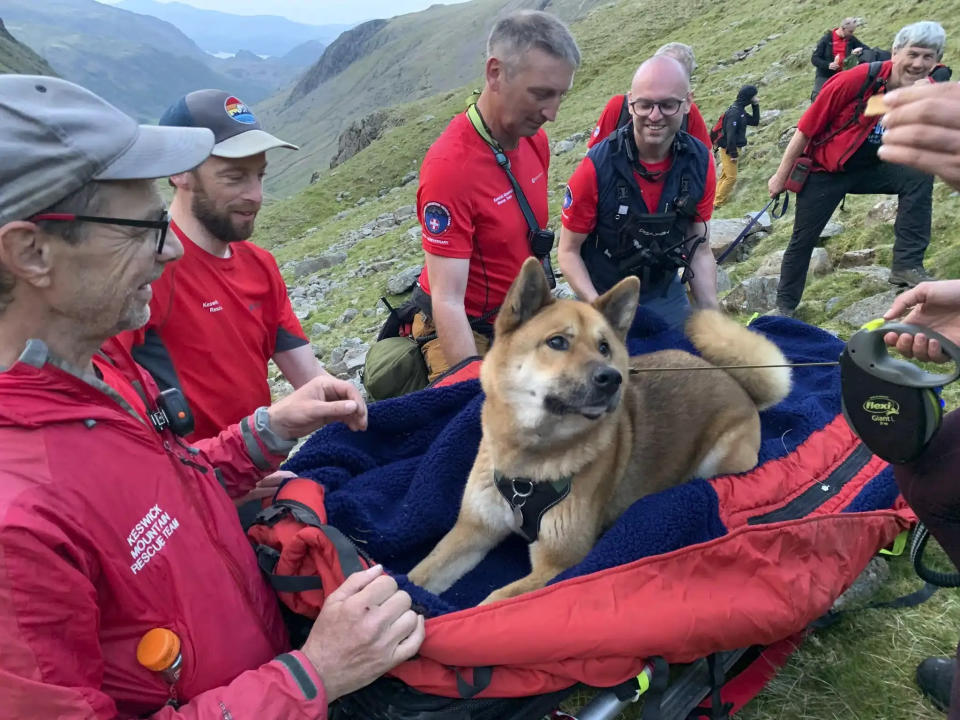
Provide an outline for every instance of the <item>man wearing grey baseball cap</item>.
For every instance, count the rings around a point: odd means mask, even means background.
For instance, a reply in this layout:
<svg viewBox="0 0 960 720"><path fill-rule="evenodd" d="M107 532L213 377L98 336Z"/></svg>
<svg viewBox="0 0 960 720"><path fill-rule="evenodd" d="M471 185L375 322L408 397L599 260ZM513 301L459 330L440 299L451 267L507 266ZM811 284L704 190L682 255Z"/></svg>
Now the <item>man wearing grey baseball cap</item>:
<svg viewBox="0 0 960 720"><path fill-rule="evenodd" d="M149 324L132 335L133 356L149 370L162 389L177 387L184 393L195 417L195 430L189 439L211 437L271 399L266 370L271 358L295 389L319 375L325 375L292 308L283 279L272 254L249 241L263 197L263 179L267 165L267 150L297 147L265 132L249 107L235 95L219 90L195 90L178 100L161 117L160 126L203 127L213 131L216 141L209 159L197 168L169 178L176 191L171 206L171 231L184 245L184 258L155 284ZM272 492L279 476L267 477L257 492Z"/></svg>
<svg viewBox="0 0 960 720"><path fill-rule="evenodd" d="M155 384L113 335L147 322L152 281L184 252L150 178L184 172L203 162L215 140L208 129L141 126L99 97L72 83L49 77L0 75L0 638L0 718L147 717L174 719L326 717L328 701L368 683L415 652L423 638L423 619L410 610L411 601L378 566L354 574L329 595L302 649L292 651L273 592L263 579L227 494L243 496L264 472L278 466L298 438L331 421L342 421L355 431L366 427L366 409L351 385L326 377L316 378L275 405L261 407L214 438L189 447L174 433Z"/></svg>

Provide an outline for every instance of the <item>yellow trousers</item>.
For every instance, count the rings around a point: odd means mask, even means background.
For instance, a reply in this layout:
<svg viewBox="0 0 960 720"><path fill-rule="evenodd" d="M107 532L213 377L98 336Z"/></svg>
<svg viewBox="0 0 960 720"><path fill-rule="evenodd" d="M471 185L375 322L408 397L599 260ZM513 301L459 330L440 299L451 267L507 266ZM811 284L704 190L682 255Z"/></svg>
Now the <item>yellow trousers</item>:
<svg viewBox="0 0 960 720"><path fill-rule="evenodd" d="M723 147L720 151L721 168L718 177L714 204L714 208L719 208L725 203L733 191L737 178L737 158L732 158Z"/></svg>

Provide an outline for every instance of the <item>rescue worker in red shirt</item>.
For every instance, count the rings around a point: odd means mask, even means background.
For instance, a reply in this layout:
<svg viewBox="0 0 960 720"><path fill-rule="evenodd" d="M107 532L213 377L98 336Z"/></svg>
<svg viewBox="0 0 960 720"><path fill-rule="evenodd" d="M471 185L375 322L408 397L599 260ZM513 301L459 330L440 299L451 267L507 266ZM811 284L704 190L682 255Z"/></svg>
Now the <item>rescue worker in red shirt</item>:
<svg viewBox="0 0 960 720"><path fill-rule="evenodd" d="M625 277L636 274L641 280L640 303L680 329L691 309L684 285L687 281L699 308L717 308L716 262L706 240L716 186L712 155L704 144L680 130L684 110L689 104L689 80L683 67L673 58L657 55L641 65L634 76L630 93L632 124L622 127L590 150L571 177L564 195L558 260L564 275L580 299L590 302Z"/></svg>
<svg viewBox="0 0 960 720"><path fill-rule="evenodd" d="M0 84L0 294L0 648L0 720L145 717L192 720L326 718L327 703L366 684L415 653L423 637L423 619L410 610L411 600L379 566L353 575L329 596L303 648L292 651L274 593L264 580L228 497L247 493L264 471L277 467L299 438L328 422L342 421L355 431L366 427L366 410L344 382L320 375L273 406L259 408L212 439L187 447L157 404L158 387L113 336L147 322L152 282L184 252L151 179L189 170L205 160L215 140L208 129L143 127L89 91L58 78L2 74ZM148 630L170 630L180 639L179 676L152 671L138 664L138 643Z"/></svg>
<svg viewBox="0 0 960 720"><path fill-rule="evenodd" d="M176 191L170 209L172 230L184 247L184 258L154 282L150 321L133 335L133 357L148 369L162 389L176 387L183 391L195 417L195 429L189 440L211 437L271 400L266 371L271 358L295 390L316 376L326 374L316 357L287 297L286 286L272 254L249 241L263 199L263 178L267 168L267 151L277 148L298 149L264 131L248 106L229 92L209 89L189 93L171 106L160 119L160 126L209 127L216 140L211 156L196 169L174 175L170 180Z"/></svg>
<svg viewBox="0 0 960 720"><path fill-rule="evenodd" d="M845 59L851 56L859 57L867 46L854 36L858 23L856 18L849 17L844 19L840 26L824 34L819 41L811 56L811 63L816 67L814 85L811 97L811 101L815 100L825 82L843 69Z"/></svg>
<svg viewBox="0 0 960 720"><path fill-rule="evenodd" d="M884 132L883 118L864 115L865 100L875 94L922 82L932 82L928 75L943 54L945 39L944 29L935 22L923 21L903 27L895 36L892 59L882 63L873 81L869 77L871 65L863 64L838 75L826 84L817 99L803 115L776 172L767 183L771 197L783 191L792 172L797 176L804 174L793 170L798 157L810 157L812 169L797 197L793 233L782 262L776 302L778 313L792 317L801 298L811 255L823 229L845 194L897 194L899 199L890 283L910 287L932 278L922 264L930 240L933 176L906 166L880 162L877 152Z"/></svg>
<svg viewBox="0 0 960 720"><path fill-rule="evenodd" d="M456 116L427 152L421 169L417 200L426 263L413 296L422 311L415 317L412 331L415 338L434 338L421 345L431 381L468 358L484 354L490 343L493 318L525 259L532 255L532 232L514 188L494 152L501 152L526 200L539 230L544 228L549 217L547 198L550 149L542 124L555 120L559 106L572 84L574 73L580 62L580 51L565 25L549 13L520 10L497 21L488 38L484 88L475 106L481 125L478 131L466 113ZM552 238L542 235L538 240L552 246ZM492 139L493 147L480 135L481 129Z"/></svg>
<svg viewBox="0 0 960 720"><path fill-rule="evenodd" d="M593 131L587 141L588 150L620 127L629 123L631 119L628 104L628 93L614 95L604 108ZM701 141L708 149L712 145L709 135L709 131L700 111L693 99L691 92L689 110L684 114L681 129ZM694 52L691 46L677 42L671 42L660 47L654 55L664 55L675 58L685 69L690 79L696 67Z"/></svg>

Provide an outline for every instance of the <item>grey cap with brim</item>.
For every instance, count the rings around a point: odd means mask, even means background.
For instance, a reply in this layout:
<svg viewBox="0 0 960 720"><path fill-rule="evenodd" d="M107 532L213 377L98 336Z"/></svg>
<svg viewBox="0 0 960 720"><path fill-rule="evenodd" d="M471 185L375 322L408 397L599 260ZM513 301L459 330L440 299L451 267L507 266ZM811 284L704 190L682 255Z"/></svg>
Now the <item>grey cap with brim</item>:
<svg viewBox="0 0 960 720"><path fill-rule="evenodd" d="M214 145L211 155L226 158L241 158L259 154L272 149L283 148L299 150L298 146L282 140L260 129L253 129L228 138Z"/></svg>
<svg viewBox="0 0 960 720"><path fill-rule="evenodd" d="M160 178L192 169L202 163L209 155L215 140L209 129L140 126L130 117L90 91L62 79L42 76L0 75L0 225L16 220L23 220L52 205L94 180L130 180Z"/></svg>

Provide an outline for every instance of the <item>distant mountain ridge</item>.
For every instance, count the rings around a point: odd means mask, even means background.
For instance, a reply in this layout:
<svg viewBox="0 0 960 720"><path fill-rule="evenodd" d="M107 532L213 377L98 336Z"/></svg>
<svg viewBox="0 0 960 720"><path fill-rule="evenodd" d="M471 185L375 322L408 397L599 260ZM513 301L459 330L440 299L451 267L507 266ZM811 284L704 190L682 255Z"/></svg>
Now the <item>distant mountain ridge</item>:
<svg viewBox="0 0 960 720"><path fill-rule="evenodd" d="M307 41L319 41L325 46L330 44L339 34L351 26L346 24L312 25L300 23L275 15L239 15L196 8L180 2L161 3L154 0L123 0L114 7L132 12L156 17L175 26L204 50L210 53L224 52L235 53L241 50L247 50L256 54L281 58Z"/></svg>
<svg viewBox="0 0 960 720"><path fill-rule="evenodd" d="M46 75L52 75L56 74L47 62L30 48L19 41L7 31L2 18L0 18L0 74L8 73Z"/></svg>
<svg viewBox="0 0 960 720"><path fill-rule="evenodd" d="M327 167L338 150L337 139L351 124L377 110L457 88L482 76L486 38L493 23L499 15L523 8L547 10L570 23L610 0L474 0L458 5L434 5L424 11L364 23L342 34L289 93L278 93L255 107L265 127L302 147L299 153L286 153L271 160L271 191L284 195L304 187L315 170Z"/></svg>
<svg viewBox="0 0 960 720"><path fill-rule="evenodd" d="M89 0L0 0L8 30L39 53L57 73L94 91L142 122L154 122L176 98L196 89L210 87L228 90L250 103L255 103L292 84L302 69L279 59L267 61L249 55L224 60L213 57L173 25L157 18Z"/></svg>

